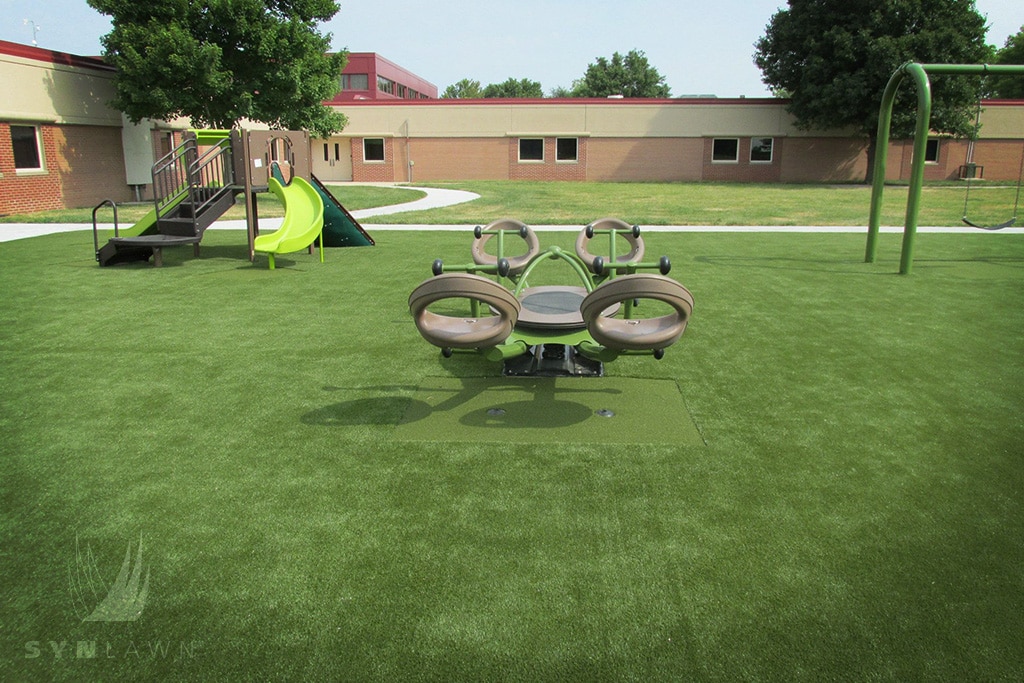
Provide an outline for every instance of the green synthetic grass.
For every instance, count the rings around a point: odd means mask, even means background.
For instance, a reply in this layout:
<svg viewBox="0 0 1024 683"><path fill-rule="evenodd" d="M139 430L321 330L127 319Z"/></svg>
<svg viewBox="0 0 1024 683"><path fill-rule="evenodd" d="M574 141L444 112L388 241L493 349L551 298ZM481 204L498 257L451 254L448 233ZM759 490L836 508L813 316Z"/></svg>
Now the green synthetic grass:
<svg viewBox="0 0 1024 683"><path fill-rule="evenodd" d="M557 444L453 440L441 429L427 442L395 438L412 400L431 378L496 378L499 369L478 356L442 357L419 337L405 309L408 293L429 274L431 259L468 260L469 234L377 232L377 247L328 250L326 264L304 253L250 266L242 232L210 231L196 260L189 249L167 250L162 270L143 265L97 268L88 231L0 244L0 578L0 680L96 680L525 680L1018 680L1024 676L1024 508L1024 311L1024 237L1004 235L919 235L913 276L896 276L899 235L881 235L878 264L862 264L864 235L772 234L651 234L648 253L671 255L674 276L690 288L697 304L686 334L662 359L626 357L606 366L607 377L674 383L706 445L605 443L587 436ZM82 622L105 591L74 590L83 573L109 585L141 537L149 585L143 613L134 623ZM569 233L541 233L542 244L573 244Z"/></svg>
<svg viewBox="0 0 1024 683"><path fill-rule="evenodd" d="M872 188L864 185L818 185L714 183L588 183L552 182L467 181L429 185L474 191L482 197L472 202L434 210L410 212L367 218L367 223L430 224L476 224L510 216L534 225L580 225L605 216L625 217L641 225L867 225ZM918 224L925 226L959 226L964 213L965 187L961 184L935 184L923 188ZM1016 186L975 184L970 193L967 214L976 223L990 225L1002 224L1014 215ZM904 226L908 187L896 185L884 188L882 225Z"/></svg>
<svg viewBox="0 0 1024 683"><path fill-rule="evenodd" d="M534 225L582 225L605 216L624 216L641 225L867 225L871 188L864 185L807 185L716 183L589 183L502 181L471 181L428 184L432 186L468 190L481 195L477 200L445 208L389 214L361 219L367 224L479 224L510 216ZM961 183L939 183L924 187L918 224L925 226L960 226L967 190ZM1015 215L1016 186L976 182L970 192L967 215L975 224L1000 225ZM422 192L406 188L331 185L331 191L347 209L354 210L411 201L422 197ZM2 222L92 223L90 208L0 217ZM884 188L882 225L904 226L908 187L895 185ZM262 194L259 200L260 217L283 216L280 203L272 195ZM150 204L122 207L118 220L129 226L152 208ZM234 206L224 218L244 219L243 205ZM101 222L113 220L109 208L98 214Z"/></svg>
<svg viewBox="0 0 1024 683"><path fill-rule="evenodd" d="M422 191L406 188L350 185L328 185L330 192L350 211L410 202L425 196ZM0 216L0 223L49 223L92 224L92 208L72 208L4 216ZM117 219L121 225L132 225L154 208L152 202L119 204ZM259 216L267 218L284 216L284 211L281 202L273 193L259 193L258 200ZM223 220L245 220L245 204L240 197L238 202L223 215ZM104 206L97 213L97 223L113 223L113 210Z"/></svg>
<svg viewBox="0 0 1024 683"><path fill-rule="evenodd" d="M448 441L504 442L513 437L517 443L573 443L581 441L608 444L674 444L680 446L699 446L703 443L676 384L672 381L615 377L586 378L574 377L546 378L500 377L426 377L409 401L394 437L401 439L434 441L441 432ZM343 402L324 411L323 418L328 421L342 419L355 408L350 402Z"/></svg>

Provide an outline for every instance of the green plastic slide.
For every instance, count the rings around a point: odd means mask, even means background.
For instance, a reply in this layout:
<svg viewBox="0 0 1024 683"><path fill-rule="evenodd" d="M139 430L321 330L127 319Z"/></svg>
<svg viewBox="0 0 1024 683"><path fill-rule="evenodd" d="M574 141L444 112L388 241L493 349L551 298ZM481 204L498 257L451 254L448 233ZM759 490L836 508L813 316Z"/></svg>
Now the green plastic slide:
<svg viewBox="0 0 1024 683"><path fill-rule="evenodd" d="M120 229L118 232L118 237L137 237L156 233L157 219L157 214L155 206L137 222L129 228ZM188 197L188 192L181 194L172 204L168 205L168 209L172 208L181 202L184 198Z"/></svg>
<svg viewBox="0 0 1024 683"><path fill-rule="evenodd" d="M256 236L254 243L254 252L268 254L270 270L275 268L275 254L295 252L307 248L322 235L324 219L324 204L317 190L301 177L294 177L289 185L283 185L277 178L269 177L267 186L281 201L285 211L284 219L279 229L273 233ZM320 239L320 261L324 261L322 239Z"/></svg>

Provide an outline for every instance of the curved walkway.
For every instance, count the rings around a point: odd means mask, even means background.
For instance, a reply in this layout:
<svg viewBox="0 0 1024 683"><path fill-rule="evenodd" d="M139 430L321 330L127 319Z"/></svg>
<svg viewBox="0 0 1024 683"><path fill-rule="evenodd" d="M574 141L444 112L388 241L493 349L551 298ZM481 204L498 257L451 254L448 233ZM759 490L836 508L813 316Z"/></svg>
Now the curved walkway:
<svg viewBox="0 0 1024 683"><path fill-rule="evenodd" d="M389 183L364 183L368 185L395 186L424 192L426 196L416 200L399 204L360 210L351 212L356 219L438 208L469 202L479 198L477 194L461 190L400 186ZM866 226L709 226L686 225L682 226L642 226L645 232L783 232L866 233ZM91 224L68 224L46 223L32 224L0 223L0 242L9 241L54 233L91 230ZM399 230L470 230L472 225L378 224L368 224L369 232ZM918 228L919 232L969 233L978 234L1024 234L1024 228L1009 228L998 231L987 231L961 226L939 227L922 226ZM245 229L245 220L226 220L215 223L210 229ZM535 230L578 230L580 226L546 226L530 225ZM273 230L282 218L261 220L261 225ZM880 231L888 233L903 233L903 227L883 226ZM113 224L100 224L101 228L109 230L113 228Z"/></svg>
<svg viewBox="0 0 1024 683"><path fill-rule="evenodd" d="M416 200L399 204L352 211L352 215L358 220L366 217L440 208L468 202L480 198L477 193L459 190L403 186L399 187L424 192L426 196ZM92 224L30 223L0 223L0 242L9 241L55 233L91 230ZM214 223L210 229L246 229L245 220L224 220ZM261 227L275 230L282 218L260 220ZM112 230L114 225L105 223L98 226L103 229ZM374 225L371 230L378 229Z"/></svg>
<svg viewBox="0 0 1024 683"><path fill-rule="evenodd" d="M439 208L465 203L480 198L478 194L466 191L450 189L427 188L411 186L395 186L401 189L417 190L426 193L425 197L410 202L394 205L351 211L352 215L357 219L375 216Z"/></svg>

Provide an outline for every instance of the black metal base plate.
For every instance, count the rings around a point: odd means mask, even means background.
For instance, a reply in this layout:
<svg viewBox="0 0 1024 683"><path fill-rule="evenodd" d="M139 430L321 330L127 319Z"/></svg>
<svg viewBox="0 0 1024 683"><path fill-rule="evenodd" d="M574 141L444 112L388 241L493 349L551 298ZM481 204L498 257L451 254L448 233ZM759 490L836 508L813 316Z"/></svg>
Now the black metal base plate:
<svg viewBox="0 0 1024 683"><path fill-rule="evenodd" d="M599 361L592 360L578 353L574 347L568 345L548 343L531 347L530 351L520 356L504 361L503 376L564 377L562 376L603 376L603 364Z"/></svg>

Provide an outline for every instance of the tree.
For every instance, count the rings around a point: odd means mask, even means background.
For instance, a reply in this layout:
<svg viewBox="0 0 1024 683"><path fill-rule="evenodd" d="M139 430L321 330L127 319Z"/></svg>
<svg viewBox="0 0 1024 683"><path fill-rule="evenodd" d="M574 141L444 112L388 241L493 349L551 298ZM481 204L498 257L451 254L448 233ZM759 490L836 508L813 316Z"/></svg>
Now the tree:
<svg viewBox="0 0 1024 683"><path fill-rule="evenodd" d="M982 63L990 50L985 43L985 19L977 12L973 0L891 0L883 3L867 0L789 0L789 8L778 11L766 26L766 34L757 41L754 62L762 70L763 80L773 91L784 90L792 95L788 108L802 129L831 129L852 128L868 137L868 181L873 169L875 137L882 94L887 83L899 65L909 60L925 63ZM972 77L940 76L932 79L932 129L938 132L967 136L972 130L972 118L979 93L979 78ZM913 135L917 98L913 87L903 87L893 111L892 135L905 138Z"/></svg>
<svg viewBox="0 0 1024 683"><path fill-rule="evenodd" d="M990 76L990 88L993 96L1008 99L1024 99L1024 75L1002 75L1000 76ZM1024 65L1024 26L1020 31L1007 39L1003 47L996 52L994 63L1010 65Z"/></svg>
<svg viewBox="0 0 1024 683"><path fill-rule="evenodd" d="M347 53L328 54L330 34L321 35L315 25L329 19L340 9L333 0L153 0L88 0L89 5L112 18L112 31L102 38L106 60L117 69L116 96L112 104L136 124L144 118L168 119L184 115L197 127L229 128L246 118L278 128L309 130L315 137L325 137L344 128L345 117L322 104L337 93Z"/></svg>
<svg viewBox="0 0 1024 683"><path fill-rule="evenodd" d="M670 98L670 90L663 77L649 63L644 52L633 49L623 57L616 51L610 60L599 56L596 62L589 65L583 77L573 84L573 95L577 97L604 97L619 95L629 98Z"/></svg>
<svg viewBox="0 0 1024 683"><path fill-rule="evenodd" d="M510 78L499 84L490 84L483 89L483 98L543 98L543 90L540 83L526 79L517 80Z"/></svg>
<svg viewBox="0 0 1024 683"><path fill-rule="evenodd" d="M448 86L443 93L441 97L447 99L474 99L481 98L483 94L480 82L476 80L466 79L462 79L456 83Z"/></svg>

